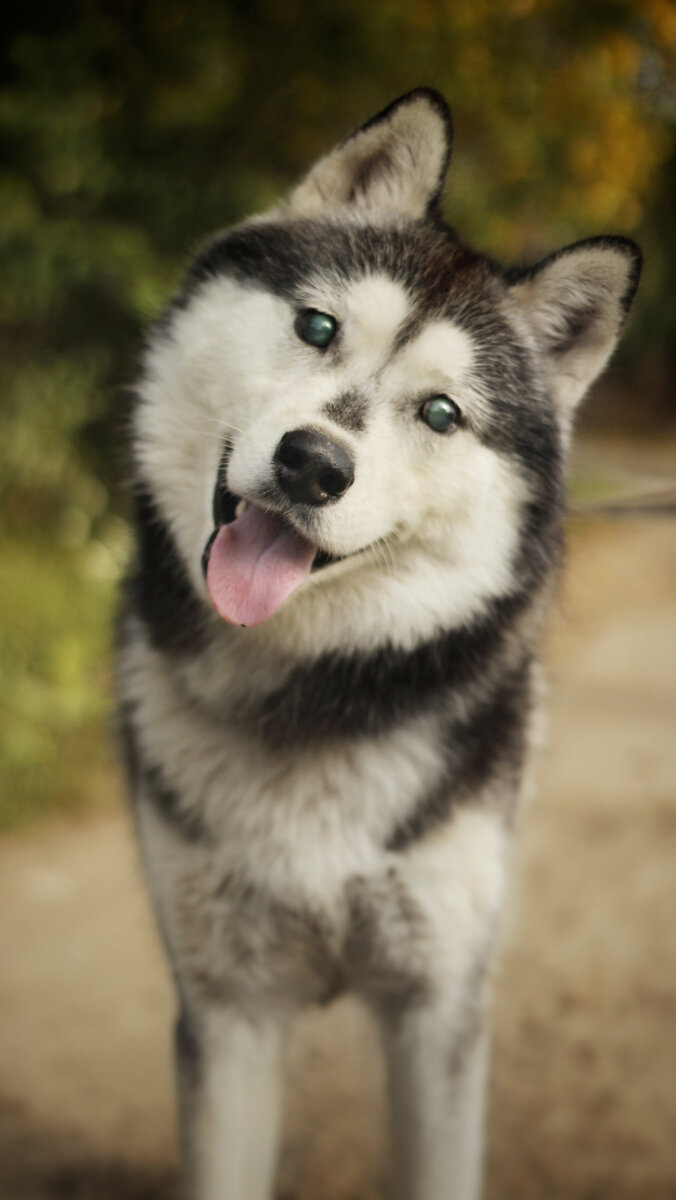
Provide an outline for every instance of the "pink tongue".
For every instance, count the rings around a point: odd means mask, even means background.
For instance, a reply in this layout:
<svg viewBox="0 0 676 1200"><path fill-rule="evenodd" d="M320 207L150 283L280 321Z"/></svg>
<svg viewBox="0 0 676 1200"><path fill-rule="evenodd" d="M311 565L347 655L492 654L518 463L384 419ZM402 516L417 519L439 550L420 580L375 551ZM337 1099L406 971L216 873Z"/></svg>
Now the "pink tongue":
<svg viewBox="0 0 676 1200"><path fill-rule="evenodd" d="M284 526L277 517L251 505L241 516L231 523L220 527L210 549L206 577L207 587L211 601L219 615L230 623L247 626L257 625L267 620L308 576L317 548L294 531Z"/></svg>

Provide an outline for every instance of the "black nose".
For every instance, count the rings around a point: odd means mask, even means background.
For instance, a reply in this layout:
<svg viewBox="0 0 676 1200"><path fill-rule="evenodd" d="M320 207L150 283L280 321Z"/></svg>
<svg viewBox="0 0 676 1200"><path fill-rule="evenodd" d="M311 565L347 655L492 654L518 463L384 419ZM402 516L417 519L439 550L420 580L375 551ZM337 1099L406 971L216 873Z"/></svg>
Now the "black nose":
<svg viewBox="0 0 676 1200"><path fill-rule="evenodd" d="M293 502L315 505L322 505L341 496L354 482L354 468L351 458L343 447L315 430L309 429L298 429L285 433L275 451L274 459L278 484Z"/></svg>

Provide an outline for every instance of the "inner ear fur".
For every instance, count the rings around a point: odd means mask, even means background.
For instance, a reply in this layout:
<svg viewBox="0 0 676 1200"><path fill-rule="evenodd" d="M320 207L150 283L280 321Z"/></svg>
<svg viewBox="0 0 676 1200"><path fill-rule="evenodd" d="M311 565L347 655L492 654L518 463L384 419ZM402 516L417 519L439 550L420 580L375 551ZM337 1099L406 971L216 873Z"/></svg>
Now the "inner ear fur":
<svg viewBox="0 0 676 1200"><path fill-rule="evenodd" d="M443 97L432 89L419 88L402 96L370 120L324 158L320 159L291 194L287 203L287 211L292 215L311 217L328 214L335 208L347 205L371 214L375 211L402 215L415 219L437 212L451 153L452 141L452 123L450 111Z"/></svg>
<svg viewBox="0 0 676 1200"><path fill-rule="evenodd" d="M529 269L511 274L511 292L527 319L550 365L552 388L555 401L565 411L572 412L590 385L604 367L617 341L638 285L641 265L641 252L633 241L620 237L599 237L580 242L565 248Z"/></svg>

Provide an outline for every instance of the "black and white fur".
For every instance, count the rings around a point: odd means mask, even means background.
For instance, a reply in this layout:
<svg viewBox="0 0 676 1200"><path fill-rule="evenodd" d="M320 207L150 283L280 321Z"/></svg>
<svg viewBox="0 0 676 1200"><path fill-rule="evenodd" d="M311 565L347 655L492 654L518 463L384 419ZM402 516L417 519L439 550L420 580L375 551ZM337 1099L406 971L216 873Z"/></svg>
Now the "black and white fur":
<svg viewBox="0 0 676 1200"><path fill-rule="evenodd" d="M392 1119L391 1195L399 1200L476 1200L480 1190L488 974L504 901L512 819L522 783L537 700L536 646L560 556L565 462L573 411L614 347L637 284L641 257L634 243L614 236L580 241L526 270L507 270L467 247L441 220L439 202L451 146L451 116L439 94L422 88L399 99L316 165L280 208L216 236L196 257L180 294L150 338L131 429L138 547L119 627L120 721L147 875L179 998L176 1047L186 1191L191 1200L264 1200L272 1195L280 1109L280 1073L285 1033L298 1010L352 989L380 1019L389 1070ZM323 552L307 580L269 619L251 629L227 624L210 607L202 560L220 516L220 504L240 498L278 514ZM355 481L329 504L291 502L272 466L283 435L298 429L315 431L349 455ZM303 341L296 331L297 314L310 308L334 316L339 334L324 351ZM426 396L451 396L461 414L455 428L438 434L420 416Z"/></svg>

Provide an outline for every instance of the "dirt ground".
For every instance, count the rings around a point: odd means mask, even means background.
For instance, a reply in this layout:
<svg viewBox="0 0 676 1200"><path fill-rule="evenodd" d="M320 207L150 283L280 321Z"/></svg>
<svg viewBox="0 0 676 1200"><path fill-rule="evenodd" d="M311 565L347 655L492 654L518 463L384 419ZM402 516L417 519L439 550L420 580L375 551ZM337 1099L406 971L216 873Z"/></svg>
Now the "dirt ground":
<svg viewBox="0 0 676 1200"><path fill-rule="evenodd" d="M539 773L540 791L520 822L517 877L496 986L486 1197L490 1200L669 1200L676 1198L676 527L673 517L573 521L567 580L550 641L550 735ZM133 841L121 800L93 819L12 836L0 844L0 1191L1 1200L176 1200L169 1032L172 1010L170 989L140 883ZM299 1028L290 1057L291 1094L280 1174L279 1200L378 1200L382 1193L384 1142L382 1067L367 1018L350 1000L309 1015Z"/></svg>

